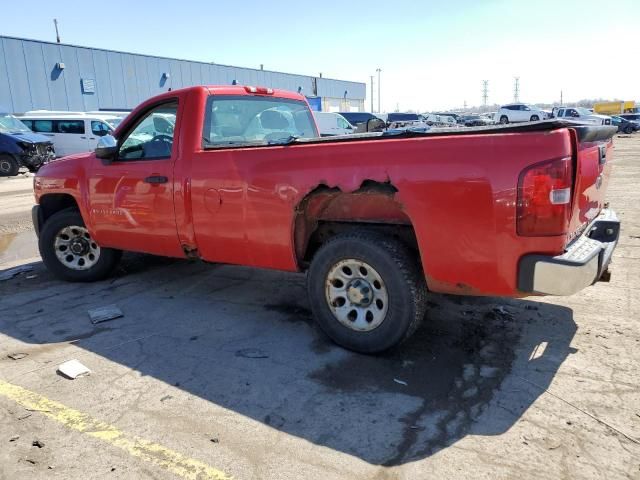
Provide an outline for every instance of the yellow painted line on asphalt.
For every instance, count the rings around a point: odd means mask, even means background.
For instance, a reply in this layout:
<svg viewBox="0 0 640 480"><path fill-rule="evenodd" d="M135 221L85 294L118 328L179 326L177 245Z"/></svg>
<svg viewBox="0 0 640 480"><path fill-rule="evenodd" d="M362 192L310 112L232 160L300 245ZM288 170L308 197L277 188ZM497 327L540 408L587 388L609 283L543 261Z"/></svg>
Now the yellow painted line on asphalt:
<svg viewBox="0 0 640 480"><path fill-rule="evenodd" d="M18 386L0 380L0 395L12 400L27 409L39 412L67 427L110 444L126 452L132 456L153 464L173 473L182 478L190 480L231 480L230 476L225 473L198 460L192 459L159 444L129 435L112 425L97 420L86 414L55 401L50 400L39 394Z"/></svg>

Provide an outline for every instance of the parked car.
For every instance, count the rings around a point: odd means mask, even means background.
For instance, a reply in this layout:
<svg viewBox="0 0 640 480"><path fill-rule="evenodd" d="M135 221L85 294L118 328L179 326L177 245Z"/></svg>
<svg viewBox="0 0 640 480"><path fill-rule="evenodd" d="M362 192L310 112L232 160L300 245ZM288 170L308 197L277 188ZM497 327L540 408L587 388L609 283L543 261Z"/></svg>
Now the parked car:
<svg viewBox="0 0 640 480"><path fill-rule="evenodd" d="M636 131L640 130L640 123L628 120L619 116L611 116L611 121L612 125L617 126L618 132L622 132L626 134L630 134Z"/></svg>
<svg viewBox="0 0 640 480"><path fill-rule="evenodd" d="M429 126L437 126L452 127L457 125L457 121L454 117L449 115L431 114L426 113L422 115L422 117L424 122Z"/></svg>
<svg viewBox="0 0 640 480"><path fill-rule="evenodd" d="M604 202L612 159L614 127L574 125L552 122L469 131L377 133L320 138L304 95L263 87L197 86L163 93L140 104L111 135L103 136L94 152L70 156L45 165L35 177L34 223L44 264L58 278L73 281L95 281L111 274L124 250L159 255L290 271L306 271L309 304L319 325L338 345L367 354L385 350L410 337L427 311L427 292L514 297L530 295L569 295L597 282L606 271L618 239L620 222ZM175 128L169 135L163 127L142 143L140 131L161 123L155 119L173 117Z"/></svg>
<svg viewBox="0 0 640 480"><path fill-rule="evenodd" d="M450 112L433 112L430 114L434 115L445 116L451 117L457 122L461 114Z"/></svg>
<svg viewBox="0 0 640 480"><path fill-rule="evenodd" d="M495 116L496 112L487 112L480 115L482 116L489 120L491 124L493 124L497 123L495 119Z"/></svg>
<svg viewBox="0 0 640 480"><path fill-rule="evenodd" d="M320 112L314 111L313 113L321 136L328 136L350 134L355 132L355 127L348 122L341 114L328 112Z"/></svg>
<svg viewBox="0 0 640 480"><path fill-rule="evenodd" d="M25 167L30 171L34 172L47 162L55 158L55 149L49 138L34 133L23 123L10 113L0 111L0 176L14 176L18 174L21 167Z"/></svg>
<svg viewBox="0 0 640 480"><path fill-rule="evenodd" d="M21 121L34 132L39 133L49 138L53 143L58 156L62 156L94 150L100 137L112 133L122 120L120 116L79 112L33 111L18 115Z"/></svg>
<svg viewBox="0 0 640 480"><path fill-rule="evenodd" d="M374 114L366 112L337 112L341 115L352 125L356 127L367 122L367 121L378 118L377 114Z"/></svg>
<svg viewBox="0 0 640 480"><path fill-rule="evenodd" d="M621 118L623 118L627 120L636 122L640 122L640 113L632 113L630 114L625 114L617 115Z"/></svg>
<svg viewBox="0 0 640 480"><path fill-rule="evenodd" d="M582 122L580 123L599 125L611 125L611 117L605 115L595 114L588 109L580 107L553 107L552 114L555 118Z"/></svg>
<svg viewBox="0 0 640 480"><path fill-rule="evenodd" d="M427 127L427 126L422 117L415 113L407 113L391 112L393 113L378 114L377 116L385 122L388 129L422 128Z"/></svg>
<svg viewBox="0 0 640 480"><path fill-rule="evenodd" d="M468 127L479 126L485 126L494 124L493 120L481 115L466 115L459 118L459 122L463 125Z"/></svg>
<svg viewBox="0 0 640 480"><path fill-rule="evenodd" d="M544 120L547 118L544 111L533 106L522 103L515 103L506 105L500 107L494 118L498 123L503 124L522 122L537 121Z"/></svg>

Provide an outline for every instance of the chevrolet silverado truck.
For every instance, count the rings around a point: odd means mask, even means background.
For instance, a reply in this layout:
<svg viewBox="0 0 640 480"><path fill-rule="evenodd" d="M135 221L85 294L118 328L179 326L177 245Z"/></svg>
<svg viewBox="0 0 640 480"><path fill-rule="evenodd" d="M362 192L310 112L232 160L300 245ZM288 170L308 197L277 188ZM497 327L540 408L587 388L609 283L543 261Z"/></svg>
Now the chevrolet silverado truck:
<svg viewBox="0 0 640 480"><path fill-rule="evenodd" d="M56 276L67 281L96 281L111 273L124 251L306 273L310 306L319 325L336 343L358 352L373 353L393 347L411 335L425 315L428 292L515 297L534 295L570 295L609 275L608 266L618 238L620 222L604 200L612 161L614 127L577 125L558 121L421 132L397 131L320 138L306 99L299 94L259 87L225 86L200 86L167 92L145 101L128 116L111 136L103 136L94 152L68 156L45 165L34 179L36 203L33 219L44 264Z"/></svg>

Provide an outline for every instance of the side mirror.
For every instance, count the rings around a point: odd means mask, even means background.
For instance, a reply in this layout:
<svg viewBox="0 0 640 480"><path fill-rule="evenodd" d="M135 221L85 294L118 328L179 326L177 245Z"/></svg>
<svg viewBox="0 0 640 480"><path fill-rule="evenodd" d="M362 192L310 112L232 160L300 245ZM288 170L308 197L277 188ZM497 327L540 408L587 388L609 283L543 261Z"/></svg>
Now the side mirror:
<svg viewBox="0 0 640 480"><path fill-rule="evenodd" d="M111 135L106 135L101 137L99 141L95 150L96 157L100 159L112 161L115 157L117 153L118 148L116 139Z"/></svg>

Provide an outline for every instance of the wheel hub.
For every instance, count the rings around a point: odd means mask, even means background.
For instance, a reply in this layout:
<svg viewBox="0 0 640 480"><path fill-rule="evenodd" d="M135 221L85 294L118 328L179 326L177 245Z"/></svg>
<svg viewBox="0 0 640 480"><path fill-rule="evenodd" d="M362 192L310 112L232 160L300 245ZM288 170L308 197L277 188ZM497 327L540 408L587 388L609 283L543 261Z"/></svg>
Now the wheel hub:
<svg viewBox="0 0 640 480"><path fill-rule="evenodd" d="M76 255L85 255L89 251L90 247L89 243L86 239L77 237L71 241L69 249Z"/></svg>
<svg viewBox="0 0 640 480"><path fill-rule="evenodd" d="M338 262L329 269L326 279L326 300L329 308L336 319L344 326L354 331L363 332L374 330L384 321L388 310L389 296L387 288L381 276L370 264L358 259L346 259Z"/></svg>
<svg viewBox="0 0 640 480"><path fill-rule="evenodd" d="M97 244L91 237L87 229L82 226L68 226L59 231L54 240L54 247L56 255L59 261L68 268L75 270L86 270L94 266L98 261L100 257L100 248Z"/></svg>
<svg viewBox="0 0 640 480"><path fill-rule="evenodd" d="M352 305L363 307L369 306L372 302L373 298L373 294L371 286L367 280L361 279L355 279L349 283L346 290L347 298Z"/></svg>

